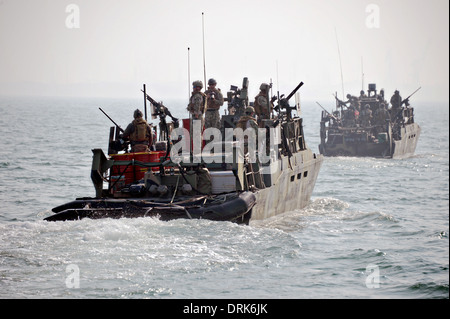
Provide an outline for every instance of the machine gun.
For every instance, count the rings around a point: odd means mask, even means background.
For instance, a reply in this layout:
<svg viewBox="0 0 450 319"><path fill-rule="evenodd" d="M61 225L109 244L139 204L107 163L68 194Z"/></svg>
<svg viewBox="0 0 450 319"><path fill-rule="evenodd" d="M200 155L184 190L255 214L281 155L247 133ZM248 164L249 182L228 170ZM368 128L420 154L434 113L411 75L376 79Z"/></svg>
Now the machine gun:
<svg viewBox="0 0 450 319"><path fill-rule="evenodd" d="M167 107L166 107L161 103L156 102L153 98L151 98L144 90L140 90L145 94L146 99L150 102L153 107L152 112L152 118L155 119L159 115L160 119L164 118L164 120L166 116L169 116L172 120L174 124L175 129L179 126L179 119L174 117L168 109Z"/></svg>
<svg viewBox="0 0 450 319"><path fill-rule="evenodd" d="M245 109L248 105L248 86L249 82L247 77L244 77L242 87L240 90L237 86L231 85L230 90L227 94L227 98L225 99L228 103L228 108L229 112L233 107L235 110L235 116L238 118L243 114Z"/></svg>
<svg viewBox="0 0 450 319"><path fill-rule="evenodd" d="M121 134L119 134L119 132L123 134L124 130L106 113L103 109L99 107L99 110L115 125L116 129L115 131L113 126L112 128L111 126L109 141L108 154L117 154L118 151L127 150L128 146L131 143L122 139Z"/></svg>
<svg viewBox="0 0 450 319"><path fill-rule="evenodd" d="M335 98L337 102L338 106L342 108L343 107L348 107L347 104L348 102L349 104L350 100L346 102L345 102L341 100L337 97L337 94L332 94Z"/></svg>
<svg viewBox="0 0 450 319"><path fill-rule="evenodd" d="M422 88L420 86L419 88L406 98L403 100L402 101L400 105L406 104L404 105L408 106L410 105L409 102L409 98L413 95Z"/></svg>
<svg viewBox="0 0 450 319"><path fill-rule="evenodd" d="M320 107L330 116L336 121L338 121L338 119L332 114L325 109L321 104L316 101L317 105L319 105L319 107Z"/></svg>
<svg viewBox="0 0 450 319"><path fill-rule="evenodd" d="M112 122L121 133L124 133L124 131L110 116L103 110L99 106L99 110Z"/></svg>
<svg viewBox="0 0 450 319"><path fill-rule="evenodd" d="M304 83L300 82L294 90L293 90L285 99L283 94L279 99L278 97L278 104L274 109L278 112L280 113L282 109L286 109L286 115L288 120L293 118L292 117L292 110L297 110L296 106L293 107L289 106L289 100L300 88Z"/></svg>
<svg viewBox="0 0 450 319"><path fill-rule="evenodd" d="M167 145L166 154L163 160L166 160L169 156L172 144L172 142L170 139L170 134L169 127L166 121L166 116L169 116L172 120L175 128L179 128L179 119L174 117L168 109L161 103L157 102L153 99L143 90L140 90L145 94L145 98L151 103L152 107L152 118L156 119L157 115L160 119L160 127L164 132L167 139Z"/></svg>

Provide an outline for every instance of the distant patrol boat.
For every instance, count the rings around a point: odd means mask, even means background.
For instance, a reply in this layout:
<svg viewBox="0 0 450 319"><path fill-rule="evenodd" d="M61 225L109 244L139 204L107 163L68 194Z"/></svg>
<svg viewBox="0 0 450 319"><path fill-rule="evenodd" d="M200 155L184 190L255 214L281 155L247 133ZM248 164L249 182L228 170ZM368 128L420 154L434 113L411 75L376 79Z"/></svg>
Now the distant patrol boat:
<svg viewBox="0 0 450 319"><path fill-rule="evenodd" d="M403 158L412 156L415 151L421 130L420 126L414 121L414 108L409 106L409 98L419 90L418 89L402 101L397 90L395 95L398 99L390 109L388 109L388 102L384 100L384 93L382 89L377 95L376 84L369 84L367 96L362 90L360 97L346 95L350 100L343 102L336 98L336 111L332 114L323 109L320 124L320 134L321 142L319 146L319 152L325 156L344 156L390 158Z"/></svg>

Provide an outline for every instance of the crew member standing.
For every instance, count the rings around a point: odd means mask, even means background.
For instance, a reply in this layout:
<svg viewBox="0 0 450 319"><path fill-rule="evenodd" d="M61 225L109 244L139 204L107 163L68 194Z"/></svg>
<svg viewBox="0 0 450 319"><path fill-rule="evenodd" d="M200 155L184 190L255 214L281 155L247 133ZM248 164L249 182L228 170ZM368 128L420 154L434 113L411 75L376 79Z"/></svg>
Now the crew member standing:
<svg viewBox="0 0 450 319"><path fill-rule="evenodd" d="M402 99L398 90L395 90L394 95L391 97L390 102L392 106L393 109L396 110L400 109L400 108L402 105Z"/></svg>
<svg viewBox="0 0 450 319"><path fill-rule="evenodd" d="M201 122L201 126L203 129L204 121L203 115L206 109L206 97L205 93L201 92L201 91L203 87L203 83L200 81L194 81L193 84L193 91L191 95L187 109L190 113L192 117L192 120L200 120Z"/></svg>
<svg viewBox="0 0 450 319"><path fill-rule="evenodd" d="M260 122L260 120L265 119L270 119L270 116L273 110L273 105L270 100L269 97L269 90L270 86L266 83L262 83L260 87L260 91L258 95L255 97L254 106L255 112L258 117L258 121Z"/></svg>
<svg viewBox="0 0 450 319"><path fill-rule="evenodd" d="M224 102L223 96L220 90L216 88L217 83L215 79L208 79L208 88L205 92L207 99L207 107L205 117L205 128L214 127L220 129L220 115L219 111Z"/></svg>

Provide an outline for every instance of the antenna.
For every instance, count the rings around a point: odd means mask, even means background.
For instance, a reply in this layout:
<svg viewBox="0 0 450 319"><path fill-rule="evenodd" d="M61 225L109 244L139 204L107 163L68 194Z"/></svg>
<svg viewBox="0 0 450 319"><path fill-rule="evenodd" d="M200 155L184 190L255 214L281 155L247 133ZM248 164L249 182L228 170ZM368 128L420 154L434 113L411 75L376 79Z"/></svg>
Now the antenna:
<svg viewBox="0 0 450 319"><path fill-rule="evenodd" d="M276 60L276 67L277 81L277 92L279 92L279 81L278 66L278 60Z"/></svg>
<svg viewBox="0 0 450 319"><path fill-rule="evenodd" d="M361 64L362 80L362 90L364 90L364 78L363 63L363 57L361 57Z"/></svg>
<svg viewBox="0 0 450 319"><path fill-rule="evenodd" d="M335 33L337 44L338 53L340 65L341 76L342 88L342 94L343 98L345 98L344 87L343 74L342 69L342 65L340 52L338 39L336 27L335 29Z"/></svg>
<svg viewBox="0 0 450 319"><path fill-rule="evenodd" d="M204 14L202 11L202 24L203 42L203 58L204 76L204 85L206 88L206 73L205 56L205 43L204 26Z"/></svg>
<svg viewBox="0 0 450 319"><path fill-rule="evenodd" d="M146 91L146 84L143 84L144 101L145 119L147 122L147 106Z"/></svg>
<svg viewBox="0 0 450 319"><path fill-rule="evenodd" d="M191 83L190 76L190 49L188 46L188 101L190 98Z"/></svg>

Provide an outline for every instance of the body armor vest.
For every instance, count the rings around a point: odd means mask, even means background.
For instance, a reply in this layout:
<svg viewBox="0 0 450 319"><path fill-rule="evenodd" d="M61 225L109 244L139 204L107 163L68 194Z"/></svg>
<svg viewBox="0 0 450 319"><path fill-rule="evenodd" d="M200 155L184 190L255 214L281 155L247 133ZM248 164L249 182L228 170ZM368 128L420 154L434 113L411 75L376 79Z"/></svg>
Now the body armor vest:
<svg viewBox="0 0 450 319"><path fill-rule="evenodd" d="M146 121L142 118L138 118L133 121L134 129L133 133L130 136L130 140L133 142L139 142L148 140L150 137L148 133L148 125Z"/></svg>

